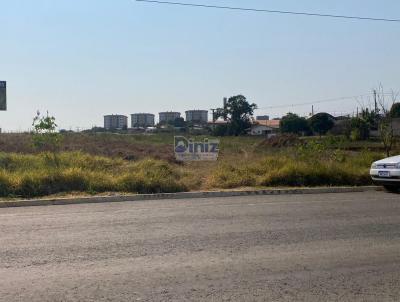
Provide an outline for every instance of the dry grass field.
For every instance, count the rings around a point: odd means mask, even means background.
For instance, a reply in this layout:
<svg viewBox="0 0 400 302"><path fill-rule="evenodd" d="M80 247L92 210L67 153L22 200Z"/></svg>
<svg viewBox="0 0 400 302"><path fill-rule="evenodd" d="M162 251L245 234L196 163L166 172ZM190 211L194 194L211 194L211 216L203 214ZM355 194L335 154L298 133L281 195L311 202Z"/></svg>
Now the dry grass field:
<svg viewBox="0 0 400 302"><path fill-rule="evenodd" d="M203 162L181 163L175 161L173 151L173 134L138 135L103 134L82 134L68 133L63 135L63 141L60 152L56 154L39 152L33 147L31 134L0 134L0 197L30 197L64 193L75 193L97 194L107 192L136 193L151 193L242 188L247 187L329 186L340 185L358 186L371 184L368 173L370 165L373 161L385 157L379 142L350 142L345 139L335 137L304 139L288 136L268 140L260 137L221 137L220 156L218 162Z"/></svg>

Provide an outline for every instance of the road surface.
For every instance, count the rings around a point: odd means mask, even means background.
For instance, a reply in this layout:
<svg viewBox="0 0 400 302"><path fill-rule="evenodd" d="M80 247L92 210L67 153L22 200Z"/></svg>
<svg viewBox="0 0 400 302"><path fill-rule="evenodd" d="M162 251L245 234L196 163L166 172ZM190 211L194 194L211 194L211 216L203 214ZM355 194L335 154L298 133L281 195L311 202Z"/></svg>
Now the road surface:
<svg viewBox="0 0 400 302"><path fill-rule="evenodd" d="M311 195L267 196L161 201L0 209L0 301L17 301L225 301L400 301L400 196L381 192Z"/></svg>

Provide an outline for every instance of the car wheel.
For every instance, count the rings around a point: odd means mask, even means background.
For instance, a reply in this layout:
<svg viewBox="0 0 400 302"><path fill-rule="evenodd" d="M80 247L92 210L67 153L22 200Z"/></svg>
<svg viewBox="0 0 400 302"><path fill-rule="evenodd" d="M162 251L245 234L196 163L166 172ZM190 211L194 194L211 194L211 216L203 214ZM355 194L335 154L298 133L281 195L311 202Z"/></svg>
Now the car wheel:
<svg viewBox="0 0 400 302"><path fill-rule="evenodd" d="M383 187L387 190L386 191L393 193L398 193L400 190L400 188L398 186L394 186L386 185Z"/></svg>

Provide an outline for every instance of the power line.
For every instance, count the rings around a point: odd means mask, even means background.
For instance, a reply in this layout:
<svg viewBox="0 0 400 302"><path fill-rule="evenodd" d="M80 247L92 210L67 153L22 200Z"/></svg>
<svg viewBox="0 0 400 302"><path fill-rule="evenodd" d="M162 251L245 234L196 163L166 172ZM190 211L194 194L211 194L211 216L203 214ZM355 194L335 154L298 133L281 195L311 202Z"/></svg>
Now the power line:
<svg viewBox="0 0 400 302"><path fill-rule="evenodd" d="M353 101L360 101L356 98L368 97L366 96L372 96L373 94L372 93L368 93L368 94L359 95L346 97L333 98L329 99L319 100L311 102L300 103L296 103L285 105L262 107L258 108L259 110L270 109L276 109L287 108L298 107L317 104L326 103L336 102L346 100L353 99ZM391 93L384 93L384 95L388 95Z"/></svg>
<svg viewBox="0 0 400 302"><path fill-rule="evenodd" d="M325 103L337 102L339 101L351 99L356 99L356 98L369 96L372 94L366 94L362 95L348 97L344 97L328 99L320 100L311 102L299 103L289 104L287 105L271 106L259 108L260 109L277 109L281 108L298 107L310 105Z"/></svg>
<svg viewBox="0 0 400 302"><path fill-rule="evenodd" d="M191 3L175 2L169 1L147 0L136 0L136 2L143 2L155 4L162 4L180 6L197 7L206 8L221 9L241 11L256 12L278 14L297 15L319 17L325 17L329 18L346 19L358 20L371 21L394 22L400 23L400 19L377 18L373 17L352 16L342 15L325 14L304 12L289 11L275 10L264 9L250 8L241 7L223 6L211 5Z"/></svg>

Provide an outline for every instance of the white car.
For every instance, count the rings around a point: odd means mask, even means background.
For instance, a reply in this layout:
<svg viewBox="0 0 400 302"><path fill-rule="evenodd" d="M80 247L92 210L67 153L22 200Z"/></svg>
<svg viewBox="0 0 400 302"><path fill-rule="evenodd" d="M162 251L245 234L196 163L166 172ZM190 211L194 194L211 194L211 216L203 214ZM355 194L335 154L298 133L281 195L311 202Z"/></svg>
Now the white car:
<svg viewBox="0 0 400 302"><path fill-rule="evenodd" d="M400 190L400 155L398 156L390 157L385 159L374 162L371 167L370 174L374 183L378 185L384 186L387 190L392 191L396 191Z"/></svg>

